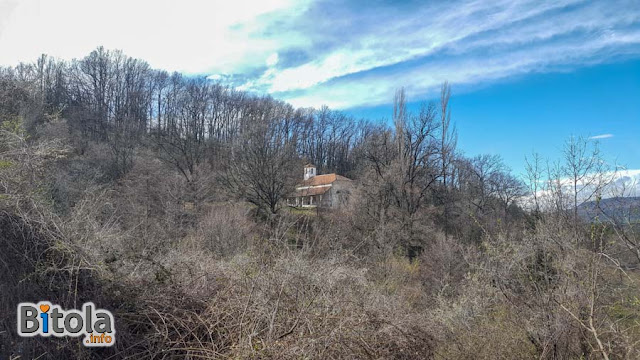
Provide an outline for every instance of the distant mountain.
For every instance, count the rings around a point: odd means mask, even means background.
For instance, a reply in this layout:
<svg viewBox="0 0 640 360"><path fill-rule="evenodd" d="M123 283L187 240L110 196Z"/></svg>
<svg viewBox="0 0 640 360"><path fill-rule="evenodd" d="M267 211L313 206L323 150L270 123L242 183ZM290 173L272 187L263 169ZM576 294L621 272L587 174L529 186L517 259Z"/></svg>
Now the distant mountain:
<svg viewBox="0 0 640 360"><path fill-rule="evenodd" d="M621 189L625 189L625 194L629 196L634 195L640 196L640 169L630 169L626 170L618 170L615 175L614 179L612 183L609 187L610 190L617 191L619 195ZM605 192L605 197L608 197Z"/></svg>
<svg viewBox="0 0 640 360"><path fill-rule="evenodd" d="M603 221L609 220L611 218L616 220L636 222L640 221L640 197L613 197L611 198L603 199L598 202L594 201L585 202L578 207L579 216L588 221L592 221L597 217Z"/></svg>

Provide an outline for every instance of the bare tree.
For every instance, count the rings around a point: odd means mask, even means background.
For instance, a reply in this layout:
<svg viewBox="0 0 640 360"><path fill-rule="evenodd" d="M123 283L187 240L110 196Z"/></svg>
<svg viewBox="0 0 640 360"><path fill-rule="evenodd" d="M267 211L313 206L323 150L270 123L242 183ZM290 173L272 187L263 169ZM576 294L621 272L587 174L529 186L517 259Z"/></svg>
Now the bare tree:
<svg viewBox="0 0 640 360"><path fill-rule="evenodd" d="M450 228L450 224L452 200L450 189L450 185L448 182L455 151L457 143L457 133L455 127L451 125L451 110L449 106L449 102L451 94L451 88L448 82L444 82L441 87L440 102L440 116L441 120L440 129L441 133L440 144L441 170L442 188L440 195L443 209L443 223L445 235L448 235Z"/></svg>
<svg viewBox="0 0 640 360"><path fill-rule="evenodd" d="M448 82L444 82L441 87L440 104L440 109L441 123L440 127L441 133L440 148L440 152L442 168L442 181L444 189L447 190L447 181L450 170L449 169L451 162L452 164L453 157L457 143L457 133L455 127L451 123L451 110L449 104L451 93L451 87Z"/></svg>
<svg viewBox="0 0 640 360"><path fill-rule="evenodd" d="M573 222L574 227L577 227L579 221L578 208L581 203L594 199L596 195L601 196L604 188L611 180L611 175L605 162L601 155L599 148L598 143L582 137L571 137L565 144L563 150L564 164L563 169L563 175L567 177L571 191Z"/></svg>
<svg viewBox="0 0 640 360"><path fill-rule="evenodd" d="M490 179L495 195L500 201L503 207L504 215L505 219L508 219L508 209L523 197L526 193L525 186L523 182L513 175L506 171L495 173Z"/></svg>
<svg viewBox="0 0 640 360"><path fill-rule="evenodd" d="M419 115L407 112L406 97L403 88L396 92L393 112L394 132L384 128L374 129L367 142L365 153L369 169L374 175L370 189L378 189L373 192L375 196L370 198L373 203L371 209L380 209L374 216L379 217L378 221L382 224L386 223L389 210L393 210L394 221L401 223L401 231L407 235L403 245L408 246L420 238L414 233L416 216L426 205L438 180L441 176L440 147L438 130L440 125L436 120L436 108L434 103L423 104Z"/></svg>
<svg viewBox="0 0 640 360"><path fill-rule="evenodd" d="M534 214L537 217L539 217L541 213L540 200L540 193L543 189L543 175L542 162L541 158L539 154L534 152L531 158L525 157L525 164L526 176L527 184L529 188L529 192L533 200Z"/></svg>
<svg viewBox="0 0 640 360"><path fill-rule="evenodd" d="M296 180L295 171L298 167L295 154L295 146L281 130L280 124L276 121L266 121L255 125L244 133L238 143L232 146L228 167L223 180L230 190L254 205L269 218L277 214L286 195L291 192Z"/></svg>

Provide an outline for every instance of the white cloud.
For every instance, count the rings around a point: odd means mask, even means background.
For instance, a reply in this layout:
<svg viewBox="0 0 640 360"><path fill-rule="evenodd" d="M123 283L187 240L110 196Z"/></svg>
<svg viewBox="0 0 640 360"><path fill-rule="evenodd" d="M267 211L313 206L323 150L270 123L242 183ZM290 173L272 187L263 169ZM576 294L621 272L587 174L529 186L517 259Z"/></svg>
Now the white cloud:
<svg viewBox="0 0 640 360"><path fill-rule="evenodd" d="M600 139L605 139L614 137L614 135L612 134L600 134L602 135L598 135L589 137L589 139L595 140Z"/></svg>
<svg viewBox="0 0 640 360"><path fill-rule="evenodd" d="M416 14L411 14L404 18L382 19L383 23L372 31L354 39L345 38L345 45L334 51L302 65L284 70L272 76L264 76L261 82L269 86L269 91L275 92L306 89L331 79L376 68L395 64L431 54L438 50L454 44L472 35L499 28L553 9L562 7L575 2L571 1L557 2L534 6L528 1L513 2L509 1L498 2L491 5L480 2L467 2L467 6L444 8L439 5L425 7ZM496 12L493 16L482 18L478 17L477 12ZM355 42L363 46L351 46Z"/></svg>
<svg viewBox="0 0 640 360"><path fill-rule="evenodd" d="M101 44L110 49L122 49L126 54L147 60L155 67L192 73L209 71L214 72L239 72L262 65L277 47L286 45L285 40L275 44L272 39L252 37L252 32L268 23L301 10L305 4L295 4L290 0L263 0L258 2L249 0L211 1L183 0L179 2L164 0L153 1L117 0L104 1L82 0L22 0L8 12L0 13L0 64L13 65L21 61L34 61L42 52L64 59L84 56Z"/></svg>
<svg viewBox="0 0 640 360"><path fill-rule="evenodd" d="M614 177L614 180L611 186L608 187L606 197L623 196L640 196L640 169L627 169L625 170L621 170L616 173Z"/></svg>
<svg viewBox="0 0 640 360"><path fill-rule="evenodd" d="M325 104L339 108L347 108L356 105L366 105L370 106L388 103L398 87L404 86L413 98L418 98L436 93L443 81L447 80L456 86L490 82L530 72L546 70L560 64L581 65L592 62L601 62L621 51L631 51L636 54L640 54L640 30L625 32L619 32L612 36L600 37L587 42L569 39L557 44L545 44L509 51L500 52L493 56L464 56L449 58L444 61L433 59L399 71L374 73L351 80L338 81L327 84L318 85L309 91L284 97L294 104L303 104L307 106L317 106Z"/></svg>
<svg viewBox="0 0 640 360"><path fill-rule="evenodd" d="M265 62L268 67L271 67L277 64L279 60L278 54L276 53L272 53L266 60L266 62Z"/></svg>
<svg viewBox="0 0 640 360"><path fill-rule="evenodd" d="M272 92L285 91L284 97L289 101L310 106L333 104L341 108L378 105L389 103L396 88L404 85L414 97L432 96L446 79L457 87L491 82L526 73L553 71L561 68L568 69L605 62L618 56L640 56L640 5L592 3L583 4L576 10L561 10L535 7L530 1L519 1L511 5L495 6L487 5L483 10L477 1L472 10L461 11L456 7L445 9L444 20L416 27L412 32L405 33L405 27L399 26L399 31L395 33L382 23L380 27L388 34L366 43L371 45L355 50L346 47L338 49L322 58L262 79ZM490 10L500 10L487 21L477 13ZM395 64L398 69L385 69L381 67ZM559 9L565 7L569 3L557 3ZM415 18L424 21L424 17L416 13ZM360 92L362 88L375 91Z"/></svg>
<svg viewBox="0 0 640 360"><path fill-rule="evenodd" d="M266 92L300 106L319 106L323 104L338 108L389 103L396 87L405 86L413 97L422 97L433 93L445 79L457 87L489 82L529 72L541 72L605 62L617 56L640 56L640 4L636 1L585 2L577 0L564 0L543 3L533 0L501 0L495 1L463 0L394 6L375 4L367 6L324 0L253 0L215 1L184 0L179 3L167 0L0 0L0 65L13 65L20 61L34 61L42 52L65 59L84 56L100 44L111 49L122 49L126 54L147 60L154 67L191 73L206 73L217 79L243 79L239 89Z"/></svg>

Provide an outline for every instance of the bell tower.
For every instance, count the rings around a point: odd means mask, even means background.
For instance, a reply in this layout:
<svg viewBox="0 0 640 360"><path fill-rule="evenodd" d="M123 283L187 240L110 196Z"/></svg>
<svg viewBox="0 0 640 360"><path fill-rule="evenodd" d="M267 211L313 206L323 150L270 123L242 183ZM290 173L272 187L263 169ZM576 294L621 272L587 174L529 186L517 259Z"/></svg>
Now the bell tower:
<svg viewBox="0 0 640 360"><path fill-rule="evenodd" d="M304 180L307 180L315 176L316 176L316 169L315 165L309 164L308 164L304 166Z"/></svg>

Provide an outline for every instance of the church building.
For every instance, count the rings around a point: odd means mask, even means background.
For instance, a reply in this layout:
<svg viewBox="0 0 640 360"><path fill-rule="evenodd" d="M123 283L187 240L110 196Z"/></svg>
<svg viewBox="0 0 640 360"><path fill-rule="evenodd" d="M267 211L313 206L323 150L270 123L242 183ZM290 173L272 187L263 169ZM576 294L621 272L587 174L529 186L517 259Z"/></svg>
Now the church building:
<svg viewBox="0 0 640 360"><path fill-rule="evenodd" d="M303 181L297 185L294 194L286 200L288 205L293 207L310 208L314 208L318 207L325 208L340 208L346 205L353 186L352 180L343 176L334 173L330 174L317 175L315 166L311 164L304 165L304 174Z"/></svg>

